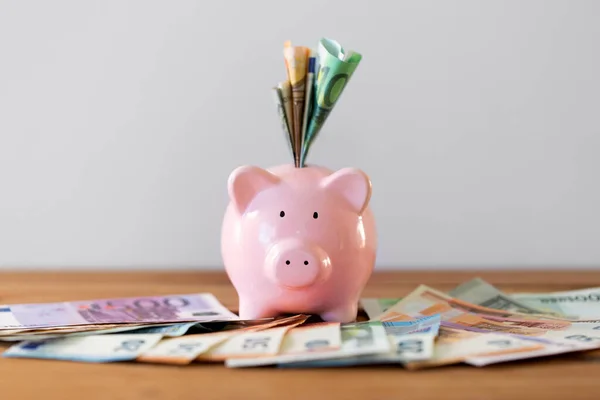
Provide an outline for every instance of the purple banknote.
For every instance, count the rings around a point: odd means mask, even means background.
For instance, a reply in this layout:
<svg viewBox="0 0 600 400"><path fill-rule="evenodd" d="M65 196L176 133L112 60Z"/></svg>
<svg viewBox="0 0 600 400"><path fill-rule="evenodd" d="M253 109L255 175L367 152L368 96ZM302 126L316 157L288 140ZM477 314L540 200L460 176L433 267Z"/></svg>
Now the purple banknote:
<svg viewBox="0 0 600 400"><path fill-rule="evenodd" d="M201 293L197 294L137 297L113 299L106 299L51 303L0 305L0 330L7 329L19 329L56 327L91 324L140 323L157 323L195 321L203 322L212 321L239 320L239 317L227 309L211 293Z"/></svg>

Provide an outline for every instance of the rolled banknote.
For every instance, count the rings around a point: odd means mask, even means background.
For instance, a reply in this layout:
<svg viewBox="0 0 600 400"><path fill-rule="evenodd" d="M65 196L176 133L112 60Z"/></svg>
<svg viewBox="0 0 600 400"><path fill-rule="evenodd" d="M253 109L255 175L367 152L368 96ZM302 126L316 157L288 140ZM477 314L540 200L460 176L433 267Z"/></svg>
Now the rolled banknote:
<svg viewBox="0 0 600 400"><path fill-rule="evenodd" d="M305 139L302 148L302 160L306 159L309 149L340 97L357 67L362 59L362 55L353 51L346 51L337 41L325 38L319 41L318 49L319 63L319 70L316 78L315 89L315 95L312 113L309 120Z"/></svg>
<svg viewBox="0 0 600 400"><path fill-rule="evenodd" d="M314 101L313 91L314 85L314 77L315 73L316 57L312 49L309 58L307 75L306 80L306 91L302 127L302 132L300 142L302 147L304 147L306 141L306 135L308 127L308 119L312 112ZM300 155L300 167L304 167L304 153L301 148Z"/></svg>
<svg viewBox="0 0 600 400"><path fill-rule="evenodd" d="M283 95L281 87L285 84L281 83L277 86L272 88L273 97L276 107L277 112L280 120L281 128L284 134L284 136L291 152L293 158L295 159L295 150L292 136L289 130L289 126L286 113Z"/></svg>
<svg viewBox="0 0 600 400"><path fill-rule="evenodd" d="M294 142L294 148L296 152L295 166L300 167L300 153L302 146L301 137L302 139L302 125L304 112L306 85L306 77L308 69L308 60L310 52L309 48L301 46L293 46L289 40L284 43L283 54L289 81L291 85L293 106L292 117L293 122L292 135Z"/></svg>
<svg viewBox="0 0 600 400"><path fill-rule="evenodd" d="M3 357L12 358L30 358L64 360L84 362L95 362L102 363L134 360L141 354L156 345L162 338L161 334L155 333L153 334L115 334L53 339L41 341L27 341L16 344L3 353Z"/></svg>

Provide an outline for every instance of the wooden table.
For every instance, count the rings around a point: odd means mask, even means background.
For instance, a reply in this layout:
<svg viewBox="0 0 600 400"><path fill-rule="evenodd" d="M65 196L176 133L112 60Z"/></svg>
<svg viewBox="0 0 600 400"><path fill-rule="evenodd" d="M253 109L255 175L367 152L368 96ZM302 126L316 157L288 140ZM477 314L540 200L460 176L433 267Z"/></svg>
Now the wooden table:
<svg viewBox="0 0 600 400"><path fill-rule="evenodd" d="M51 399L125 399L129 400L142 399L309 399L437 399L478 400L526 398L531 399L600 399L600 356L595 352L586 355L578 354L477 368L465 365L457 365L418 371L408 371L398 367L360 367L339 369L283 370L272 368L250 369L227 369L220 365L197 364L183 367L133 363L91 364L61 361L0 358L0 400ZM224 274L195 272L126 272L26 273L0 273L0 303L25 303L200 292L213 292L223 304L236 312L237 296ZM581 271L555 272L540 271L468 272L429 271L425 272L376 272L364 292L364 297L391 297L405 295L421 283L446 291L463 281L479 276L507 291L553 291L600 286L600 272Z"/></svg>

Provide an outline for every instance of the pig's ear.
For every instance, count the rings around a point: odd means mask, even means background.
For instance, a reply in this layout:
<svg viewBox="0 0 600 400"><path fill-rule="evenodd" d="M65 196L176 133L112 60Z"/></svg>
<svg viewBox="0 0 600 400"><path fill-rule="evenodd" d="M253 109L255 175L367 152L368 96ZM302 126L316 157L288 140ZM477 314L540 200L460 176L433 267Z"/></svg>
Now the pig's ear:
<svg viewBox="0 0 600 400"><path fill-rule="evenodd" d="M320 185L327 190L331 190L347 200L354 210L360 215L368 205L371 195L372 188L370 179L363 171L353 168L343 168L324 178Z"/></svg>
<svg viewBox="0 0 600 400"><path fill-rule="evenodd" d="M266 170L253 166L243 166L235 169L230 175L228 181L228 191L230 199L235 205L239 212L243 213L257 194L271 186L275 185L279 182L279 178Z"/></svg>

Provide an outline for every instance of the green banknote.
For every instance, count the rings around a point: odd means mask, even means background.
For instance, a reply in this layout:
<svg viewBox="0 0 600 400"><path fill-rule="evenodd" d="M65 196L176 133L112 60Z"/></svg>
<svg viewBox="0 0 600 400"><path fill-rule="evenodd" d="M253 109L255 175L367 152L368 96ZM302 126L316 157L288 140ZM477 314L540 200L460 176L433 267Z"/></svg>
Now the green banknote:
<svg viewBox="0 0 600 400"><path fill-rule="evenodd" d="M345 51L337 41L324 38L319 41L318 49L319 63L319 70L316 79L314 91L314 101L312 114L309 121L302 149L300 165L304 165L304 161L306 157L311 144L319 133L332 110L361 60L362 55L353 51Z"/></svg>

